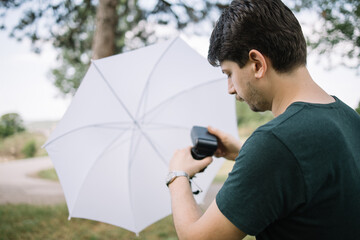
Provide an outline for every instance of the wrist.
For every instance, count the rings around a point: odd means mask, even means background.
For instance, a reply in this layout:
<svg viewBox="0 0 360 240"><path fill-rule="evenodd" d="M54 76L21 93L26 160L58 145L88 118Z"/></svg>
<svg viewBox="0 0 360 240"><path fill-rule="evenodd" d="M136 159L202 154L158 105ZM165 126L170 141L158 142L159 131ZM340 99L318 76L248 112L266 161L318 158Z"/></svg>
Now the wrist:
<svg viewBox="0 0 360 240"><path fill-rule="evenodd" d="M167 187L179 177L184 177L188 180L186 181L190 181L190 178L188 174L184 171L170 171L168 174L167 178L166 179L166 183Z"/></svg>

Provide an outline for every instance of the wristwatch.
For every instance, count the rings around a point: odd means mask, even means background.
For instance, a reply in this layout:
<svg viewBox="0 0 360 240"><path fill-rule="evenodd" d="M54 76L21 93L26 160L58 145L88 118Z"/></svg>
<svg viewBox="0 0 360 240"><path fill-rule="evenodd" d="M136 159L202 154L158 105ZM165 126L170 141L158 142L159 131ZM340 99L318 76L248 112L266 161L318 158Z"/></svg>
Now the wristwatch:
<svg viewBox="0 0 360 240"><path fill-rule="evenodd" d="M189 176L186 172L182 171L173 171L169 172L167 177L166 180L166 186L170 186L168 185L170 184L178 177L183 176L187 178L189 180L190 180Z"/></svg>

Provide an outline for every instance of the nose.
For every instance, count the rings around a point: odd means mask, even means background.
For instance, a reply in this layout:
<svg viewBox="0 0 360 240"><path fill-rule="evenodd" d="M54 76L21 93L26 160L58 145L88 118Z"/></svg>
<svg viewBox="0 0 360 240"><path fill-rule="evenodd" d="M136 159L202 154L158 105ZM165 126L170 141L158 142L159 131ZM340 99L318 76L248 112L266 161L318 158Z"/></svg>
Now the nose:
<svg viewBox="0 0 360 240"><path fill-rule="evenodd" d="M231 78L228 78L228 93L231 94L235 94L236 92L233 84Z"/></svg>

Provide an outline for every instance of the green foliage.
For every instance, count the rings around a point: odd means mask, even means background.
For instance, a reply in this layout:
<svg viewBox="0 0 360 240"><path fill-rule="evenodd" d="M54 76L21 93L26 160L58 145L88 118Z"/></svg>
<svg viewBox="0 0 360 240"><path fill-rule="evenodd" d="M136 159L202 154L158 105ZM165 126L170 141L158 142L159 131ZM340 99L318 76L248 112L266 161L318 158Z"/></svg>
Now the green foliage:
<svg viewBox="0 0 360 240"><path fill-rule="evenodd" d="M51 77L54 84L64 94L74 94L89 65L92 54L92 44L96 23L96 12L99 1L95 0L73 1L69 0L40 2L36 0L13 0L9 1L0 1L0 29L6 30L7 24L5 24L6 17L13 10L22 9L23 13L18 22L10 31L12 37L18 40L26 38L32 40L32 49L39 53L45 42L51 42L58 53L58 66L51 70ZM115 33L116 45L114 54L147 45L156 41L155 26L164 25L171 25L180 32L190 25L193 33L209 33L211 27L193 27L194 24L206 22L213 23L218 15L213 12L225 7L220 1L204 0L199 0L186 3L182 1L170 1L160 0L154 1L152 5L146 4L146 6L141 5L139 0L119 0L117 8L118 25Z"/></svg>
<svg viewBox="0 0 360 240"><path fill-rule="evenodd" d="M10 136L18 132L21 132L25 130L25 129L22 118L21 118L19 114L15 113L9 113L2 116L1 115L0 122L0 138L5 138Z"/></svg>
<svg viewBox="0 0 360 240"><path fill-rule="evenodd" d="M338 50L340 51L338 53L342 59L342 64L348 67L356 69L359 73L360 69L360 0L320 0L316 1L306 0L296 0L294 1L287 1L291 4L293 4L293 9L298 12L306 9L310 9L317 12L320 18L320 22L316 24L312 25L313 32L308 38L308 44L311 49L327 57L330 62L332 54ZM317 25L320 23L321 26Z"/></svg>
<svg viewBox="0 0 360 240"><path fill-rule="evenodd" d="M22 149L22 153L24 154L25 158L30 158L34 157L37 151L37 148L35 140L31 139L33 140L28 141Z"/></svg>
<svg viewBox="0 0 360 240"><path fill-rule="evenodd" d="M360 103L359 101L358 107L355 109L358 114L360 115Z"/></svg>

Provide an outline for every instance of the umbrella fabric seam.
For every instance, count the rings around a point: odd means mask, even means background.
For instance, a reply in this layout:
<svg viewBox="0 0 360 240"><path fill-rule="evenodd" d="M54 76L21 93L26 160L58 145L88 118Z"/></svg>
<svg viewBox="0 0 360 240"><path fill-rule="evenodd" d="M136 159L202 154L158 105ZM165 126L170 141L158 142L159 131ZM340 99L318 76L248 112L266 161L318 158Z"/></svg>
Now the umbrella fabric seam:
<svg viewBox="0 0 360 240"><path fill-rule="evenodd" d="M120 98L116 93L112 86L110 84L106 79L105 77L98 67L95 62L95 60L92 61L92 62L95 68L99 74L110 90L114 96L118 101L129 116L133 121L135 124L136 122L136 120L129 110L127 109L125 105Z"/></svg>
<svg viewBox="0 0 360 240"><path fill-rule="evenodd" d="M144 129L139 128L139 129L141 133L145 138L151 146L153 149L158 155L162 161L165 165L166 167L167 165L167 163L165 159L153 143L153 142L149 136L142 130Z"/></svg>
<svg viewBox="0 0 360 240"><path fill-rule="evenodd" d="M132 160L131 156L133 156L132 151L134 140L134 134L135 129L132 129L131 139L131 143L130 148L129 155L128 159L131 159L131 161L129 161L127 175L128 173L127 180L128 178L128 183L127 188L128 186L128 192L130 192L131 186L131 179L129 175L130 175L131 171ZM131 208L132 215L134 216L136 214L134 214L135 212L132 200L132 194L129 194L129 201ZM133 218L133 223L134 229L138 230L136 223L135 218Z"/></svg>
<svg viewBox="0 0 360 240"><path fill-rule="evenodd" d="M139 121L142 121L146 116L147 115L152 112L159 108L163 105L183 94L184 94L195 89L203 86L208 84L212 84L219 81L224 80L224 78L219 78L212 80L195 86L184 90L180 92L175 95L164 100L160 103L151 109L147 112L142 115L139 119Z"/></svg>
<svg viewBox="0 0 360 240"><path fill-rule="evenodd" d="M88 128L106 128L113 129L124 130L128 130L128 128L125 128L107 127L104 125L111 124L113 123L102 123L100 124L93 124L76 128L64 133L60 135L48 142L43 145L42 148L46 148L49 144L51 144L61 138L67 135L75 132L78 131ZM128 123L123 123L126 124L130 124Z"/></svg>
<svg viewBox="0 0 360 240"><path fill-rule="evenodd" d="M149 136L142 130L144 129L139 128L139 130L140 134L144 136L146 140L157 154L158 154L163 163L167 166L167 163L165 159L160 153ZM133 147L134 140L133 142L134 134L134 130L136 129L132 129L132 133L130 149L129 154L129 159L134 155L132 150L134 146ZM133 195L129 194L129 200L131 207L132 214L135 215L135 212L132 200L132 196ZM135 217L133 223L133 224L137 234L139 229L135 220ZM128 169L127 173L130 173L132 166L133 162L131 159L129 166L128 164ZM128 181L128 187L130 190L131 184L131 178L129 178Z"/></svg>
<svg viewBox="0 0 360 240"><path fill-rule="evenodd" d="M122 132L113 139L109 145L104 148L104 149L96 158L92 165L88 170L86 174L84 174L85 176L81 183L79 187L79 191L78 191L74 201L74 203L69 214L70 216L68 217L71 217L73 211L77 203L77 202L80 192L81 189L89 175L89 172L93 169L97 162L105 153L122 135L126 133L129 129L125 130L127 131Z"/></svg>
<svg viewBox="0 0 360 240"><path fill-rule="evenodd" d="M178 41L179 37L176 37L170 42L165 50L160 56L156 63L155 63L153 68L150 73L146 81L146 83L143 92L142 92L138 107L135 116L137 117L139 113L140 109L141 106L143 102L146 103L146 102L147 101L143 100L145 95L147 96L148 91L148 87L153 74L158 65L163 58L167 52L176 41L177 39ZM146 108L144 105L144 112Z"/></svg>

